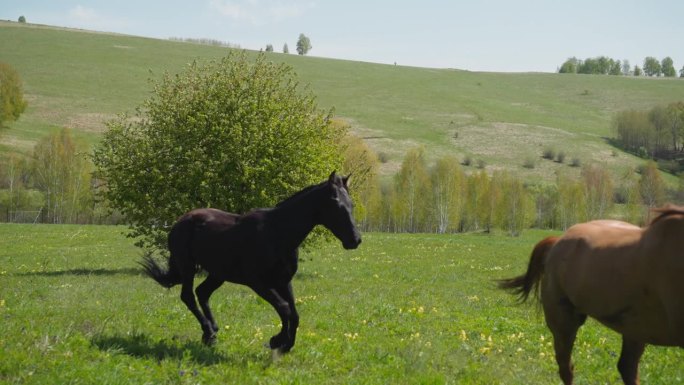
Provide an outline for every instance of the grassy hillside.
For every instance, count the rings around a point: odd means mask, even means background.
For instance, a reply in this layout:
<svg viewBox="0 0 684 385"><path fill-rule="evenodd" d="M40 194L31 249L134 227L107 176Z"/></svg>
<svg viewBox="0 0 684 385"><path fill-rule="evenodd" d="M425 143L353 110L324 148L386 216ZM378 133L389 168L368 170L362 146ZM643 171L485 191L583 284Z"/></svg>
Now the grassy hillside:
<svg viewBox="0 0 684 385"><path fill-rule="evenodd" d="M559 384L550 333L544 324L543 316L534 305L516 305L514 297L495 288L494 279L520 274L526 267L532 245L550 232L530 231L518 238L477 234L448 235L366 234L359 250L344 251L337 242L303 251L299 272L293 282L301 320L297 342L292 352L279 358L262 346L279 328L278 317L271 307L247 288L225 283L210 299L221 330L214 348L203 347L198 323L179 298L179 287L166 290L141 274L136 264L142 253L114 226L32 225L0 224L0 315L3 331L0 337L0 384L215 384L220 383L255 384ZM573 354L578 384L620 384L616 364L620 349L620 336L590 319L580 330ZM640 363L643 384L677 384L684 378L684 349L649 346Z"/></svg>
<svg viewBox="0 0 684 385"><path fill-rule="evenodd" d="M581 75L481 73L446 69L440 70L376 64L272 53L272 59L292 64L304 84L309 84L318 97L321 107L335 107L337 116L344 118L379 152L385 153L389 160L383 167L384 173L393 173L407 148L423 144L432 158L446 154L485 160L489 169L506 168L529 178L552 178L556 170L578 171L567 166L539 159L544 147L563 149L569 159L575 157L585 162L602 162L618 173L641 162L621 152L616 157L606 140L611 134L611 119L616 111L627 108L643 108L684 99L684 81L677 79L653 79ZM64 126L72 127L89 142L95 142L104 127L102 122L118 113L131 110L148 96L151 88L147 79L156 79L165 71L178 71L191 60L207 60L225 55L226 48L108 34L0 22L0 60L10 63L19 71L24 81L29 107L21 119L0 133L0 151L29 152L34 142L50 130ZM535 169L522 168L523 160L530 157L538 159Z"/></svg>

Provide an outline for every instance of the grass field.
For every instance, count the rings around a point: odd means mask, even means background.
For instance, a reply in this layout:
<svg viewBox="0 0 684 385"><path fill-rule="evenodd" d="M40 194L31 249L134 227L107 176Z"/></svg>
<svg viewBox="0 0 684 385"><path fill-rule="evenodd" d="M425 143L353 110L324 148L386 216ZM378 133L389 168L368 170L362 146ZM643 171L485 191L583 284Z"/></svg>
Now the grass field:
<svg viewBox="0 0 684 385"><path fill-rule="evenodd" d="M123 227L52 225L0 225L0 383L15 384L325 384L559 384L548 331L536 306L515 304L512 297L494 288L493 279L516 275L524 271L532 245L549 232L529 231L519 238L479 234L441 235L410 235L366 234L360 249L346 252L336 243L306 250L294 283L301 319L298 342L291 353L277 358L263 346L280 325L273 309L246 288L226 283L211 299L221 330L216 347L208 348L200 344L201 330L180 300L178 287L167 290L141 275L136 264L142 253L123 234ZM620 384L615 366L619 352L619 336L590 320L581 330L575 350L577 384ZM672 384L684 381L684 350L648 347L641 364L643 384Z"/></svg>
<svg viewBox="0 0 684 385"><path fill-rule="evenodd" d="M684 98L684 82L679 79L656 79L624 77L527 73L481 73L449 69L432 69L376 64L271 53L273 60L289 63L299 75L302 84L308 84L317 96L321 107L334 107L337 115L349 121L354 131L363 136L376 151L384 153L389 160L381 169L386 175L394 173L408 148L423 145L431 158L449 154L485 161L490 169L508 169L526 178L553 179L556 171L578 172L564 164L540 160L543 149L550 146L565 151L568 160L576 156L585 163L601 162L619 175L642 161L619 151L615 153L605 139L611 136L611 121L616 111L629 108L648 108L656 104L670 103ZM149 95L151 87L147 79L158 79L164 71L177 72L192 60L208 60L226 55L226 48L118 35L52 28L0 21L0 59L16 68L24 81L29 108L19 121L0 131L0 152L30 153L34 143L48 132L64 126L73 128L86 142L95 143L104 127L103 121L121 112L130 111ZM524 161L530 157L539 159L533 169L523 167Z"/></svg>

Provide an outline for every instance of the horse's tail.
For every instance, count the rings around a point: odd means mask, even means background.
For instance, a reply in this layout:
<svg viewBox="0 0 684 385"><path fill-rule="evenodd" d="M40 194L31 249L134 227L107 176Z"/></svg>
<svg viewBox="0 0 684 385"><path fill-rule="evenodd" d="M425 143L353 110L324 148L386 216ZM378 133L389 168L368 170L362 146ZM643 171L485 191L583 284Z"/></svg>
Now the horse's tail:
<svg viewBox="0 0 684 385"><path fill-rule="evenodd" d="M148 253L143 256L143 259L140 263L145 274L153 279L163 287L170 288L177 284L181 284L181 276L179 271L175 268L175 264L170 260L173 258L173 254L169 257L168 264L168 269L161 266L154 257L152 257L151 253Z"/></svg>
<svg viewBox="0 0 684 385"><path fill-rule="evenodd" d="M530 292L534 291L536 296L538 296L540 282L543 275L546 258L550 249L560 238L555 236L549 236L538 243L533 249L528 266L527 273L513 278L500 280L498 286L502 289L507 290L519 296L520 302L524 302L528 299Z"/></svg>
<svg viewBox="0 0 684 385"><path fill-rule="evenodd" d="M190 224L180 220L178 223L174 225L170 231L168 244L170 255L167 261L167 269L160 265L150 252L143 256L143 260L140 263L145 274L153 279L164 287L169 288L182 283L182 275L181 266L187 265L182 259L189 258L189 250L192 232L188 228Z"/></svg>

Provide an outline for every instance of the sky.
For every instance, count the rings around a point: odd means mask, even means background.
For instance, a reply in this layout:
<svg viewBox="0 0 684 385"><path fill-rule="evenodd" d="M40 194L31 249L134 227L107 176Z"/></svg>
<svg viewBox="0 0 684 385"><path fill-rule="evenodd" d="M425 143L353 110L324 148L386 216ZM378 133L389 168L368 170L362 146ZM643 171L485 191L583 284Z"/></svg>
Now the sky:
<svg viewBox="0 0 684 385"><path fill-rule="evenodd" d="M157 38L203 38L219 40L248 49L260 50L271 44L278 53L287 43L291 54L296 52L296 43L300 32L309 37L312 47L309 56L435 68L452 68L475 71L518 72L555 72L566 59L573 56L581 59L604 56L642 66L645 57L652 56L660 60L667 56L671 57L678 72L684 65L684 20L684 0L662 0L655 2L627 0L443 0L404 1L400 0L121 0L1 0L0 19L16 21L23 14L27 22Z"/></svg>

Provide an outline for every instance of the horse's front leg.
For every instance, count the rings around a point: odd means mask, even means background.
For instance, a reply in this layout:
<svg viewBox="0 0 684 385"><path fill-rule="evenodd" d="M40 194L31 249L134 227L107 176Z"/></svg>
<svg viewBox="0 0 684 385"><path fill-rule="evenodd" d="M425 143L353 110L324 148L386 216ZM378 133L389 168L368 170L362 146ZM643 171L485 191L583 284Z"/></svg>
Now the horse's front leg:
<svg viewBox="0 0 684 385"><path fill-rule="evenodd" d="M260 296L273 306L280 318L282 325L281 332L271 338L269 343L270 349L277 349L286 352L290 350L294 342L295 341L290 341L289 332L288 332L291 324L293 304L291 305L279 292L276 288L271 288L262 284L254 284L249 286Z"/></svg>
<svg viewBox="0 0 684 385"><path fill-rule="evenodd" d="M295 306L295 301L291 282L276 288L278 294L288 303L290 308L288 326L287 328L283 327L280 333L272 338L278 338L285 343L283 343L281 349L282 351L287 352L294 346L299 322L299 316Z"/></svg>

